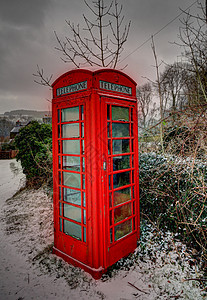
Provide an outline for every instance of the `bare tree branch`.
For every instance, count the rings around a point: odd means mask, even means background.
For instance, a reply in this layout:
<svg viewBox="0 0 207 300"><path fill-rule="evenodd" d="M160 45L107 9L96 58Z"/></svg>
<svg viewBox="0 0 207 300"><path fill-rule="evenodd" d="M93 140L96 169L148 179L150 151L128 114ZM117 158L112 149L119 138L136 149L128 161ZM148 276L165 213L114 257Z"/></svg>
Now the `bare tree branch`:
<svg viewBox="0 0 207 300"><path fill-rule="evenodd" d="M90 19L83 13L83 17L86 27L81 30L79 25L76 26L69 21L65 21L69 28L70 34L63 39L55 32L56 39L59 46L55 48L62 53L62 61L74 64L76 68L86 64L97 66L117 68L120 56L124 48L123 47L127 40L129 33L131 22L124 26L122 31L122 26L124 18L122 15L123 6L119 5L117 0L111 1L109 5L105 5L104 0L94 0L91 6L88 1L84 0L84 3L95 18L94 21L91 17Z"/></svg>
<svg viewBox="0 0 207 300"><path fill-rule="evenodd" d="M38 78L38 80L34 80L35 83L45 86L51 87L51 82L53 75L48 76L50 77L45 77L44 72L44 70L39 68L38 64L37 67L37 73L32 75L37 78Z"/></svg>

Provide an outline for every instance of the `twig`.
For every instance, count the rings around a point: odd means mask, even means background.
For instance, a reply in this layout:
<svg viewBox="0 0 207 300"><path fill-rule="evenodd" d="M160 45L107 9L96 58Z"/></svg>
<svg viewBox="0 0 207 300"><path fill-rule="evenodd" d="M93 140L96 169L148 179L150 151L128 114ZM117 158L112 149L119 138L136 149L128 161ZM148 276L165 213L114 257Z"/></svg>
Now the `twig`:
<svg viewBox="0 0 207 300"><path fill-rule="evenodd" d="M129 285L133 287L137 290L146 294L150 294L140 289L133 284L129 282L128 283Z"/></svg>
<svg viewBox="0 0 207 300"><path fill-rule="evenodd" d="M207 282L207 279L201 278L188 278L190 279L185 279L182 281L193 281L193 280L201 282Z"/></svg>
<svg viewBox="0 0 207 300"><path fill-rule="evenodd" d="M180 297L184 298L181 296L183 293L183 289L179 295L171 296L170 297L170 298L179 299Z"/></svg>
<svg viewBox="0 0 207 300"><path fill-rule="evenodd" d="M192 280L199 281L200 283L204 282L207 282L207 279L201 278L188 278L190 279L185 279L182 281L194 281ZM207 290L207 286L201 290L202 291L206 291Z"/></svg>
<svg viewBox="0 0 207 300"><path fill-rule="evenodd" d="M41 70L38 64L37 67L37 73L32 75L40 80L38 81L39 80L34 80L34 82L43 86L45 86L52 87L51 82L53 75L50 75L50 77L45 77L44 72L44 71L42 68Z"/></svg>

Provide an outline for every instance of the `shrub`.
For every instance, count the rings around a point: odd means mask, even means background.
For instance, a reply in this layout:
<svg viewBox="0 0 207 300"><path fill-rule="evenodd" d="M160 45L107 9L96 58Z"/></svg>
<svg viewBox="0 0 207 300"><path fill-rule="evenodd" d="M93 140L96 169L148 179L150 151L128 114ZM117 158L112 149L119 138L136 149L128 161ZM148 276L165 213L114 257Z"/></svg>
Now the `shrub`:
<svg viewBox="0 0 207 300"><path fill-rule="evenodd" d="M189 153L196 144L197 138L195 133L185 126L179 127L181 126L175 126L167 129L165 132L163 140L164 140L164 146L167 151L170 151L176 154L181 154L179 153L185 154Z"/></svg>
<svg viewBox="0 0 207 300"><path fill-rule="evenodd" d="M170 127L166 129L163 137L164 147L167 153L170 153L176 155L188 156L192 154L192 153L196 154L197 157L203 157L206 151L206 132L205 127L204 125L202 129L196 124L191 128L184 125L177 125L173 127Z"/></svg>
<svg viewBox="0 0 207 300"><path fill-rule="evenodd" d="M52 129L51 125L47 124L40 124L36 121L32 121L25 127L21 129L19 133L15 138L15 145L19 151L17 155L17 160L20 160L23 170L23 172L26 176L27 184L35 186L39 186L46 182L51 184L52 180Z"/></svg>
<svg viewBox="0 0 207 300"><path fill-rule="evenodd" d="M167 157L153 153L140 154L140 194L141 212L144 217L149 219L153 222L160 228L173 231L184 240L195 248L201 251L206 259L207 235L207 228L206 224L207 218L207 206L206 202L207 196L207 165L203 162L198 160L196 161L185 160L180 158L171 156Z"/></svg>
<svg viewBox="0 0 207 300"><path fill-rule="evenodd" d="M2 144L1 149L2 151L6 151L15 150L15 145L14 141L10 141L12 142L4 142L6 143Z"/></svg>

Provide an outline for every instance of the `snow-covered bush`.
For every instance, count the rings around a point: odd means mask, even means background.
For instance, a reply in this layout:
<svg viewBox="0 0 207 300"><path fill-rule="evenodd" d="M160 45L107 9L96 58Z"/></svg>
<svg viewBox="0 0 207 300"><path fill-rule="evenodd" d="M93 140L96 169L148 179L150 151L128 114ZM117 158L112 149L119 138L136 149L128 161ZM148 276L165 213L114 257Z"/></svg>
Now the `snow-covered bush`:
<svg viewBox="0 0 207 300"><path fill-rule="evenodd" d="M205 162L197 160L183 159L173 156L164 156L153 153L144 153L140 155L140 199L142 216L153 222L160 228L173 231L184 241L190 244L195 248L200 251L207 260L207 254L206 250L207 246L207 206L206 202L207 196L207 166Z"/></svg>

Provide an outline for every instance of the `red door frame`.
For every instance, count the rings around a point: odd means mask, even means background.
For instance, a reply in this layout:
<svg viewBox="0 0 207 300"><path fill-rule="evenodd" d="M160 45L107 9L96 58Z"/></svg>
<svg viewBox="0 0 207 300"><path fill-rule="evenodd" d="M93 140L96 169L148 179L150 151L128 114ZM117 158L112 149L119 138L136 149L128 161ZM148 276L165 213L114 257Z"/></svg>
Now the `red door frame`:
<svg viewBox="0 0 207 300"><path fill-rule="evenodd" d="M68 156L63 154L61 141L65 140L62 136L58 137L58 125L60 128L63 123L58 118L58 112L62 109L73 107L82 106L84 107L84 122L79 120L78 124L85 124L84 129L84 144L87 139L87 116L86 112L87 98L89 97L77 97L77 96L68 103L68 101L64 101L57 103L53 103L53 148L54 168L53 172L54 180L54 184L53 188L54 194L54 226L55 230L54 239L54 252L65 258L66 260L70 261L70 253L74 260L79 260L86 264L89 264L88 248L91 246L87 243L90 241L87 237L88 237L88 224L84 224L83 213L84 209L86 213L86 218L88 221L88 213L90 202L91 201L87 201L88 188L87 187L87 177L88 167L86 163L87 159L87 152L85 151L84 155L80 153L81 162L85 157L85 173L81 167L80 172L71 171L69 172L76 173L81 173L81 188L80 187L81 195L81 222L82 230L86 227L86 242L83 241L83 232L82 234L82 238L80 241L59 231L60 226L59 222L60 218L62 219L66 219L63 215L63 204L66 203L63 198L63 193L61 193L62 198L60 200L59 192L59 188L62 191L65 186L62 180L62 174L63 170L61 161L61 166L59 166L59 157ZM85 191L86 207L83 206L83 196L82 196ZM59 203L62 203L62 217L60 214ZM85 189L83 190L83 175L85 175ZM58 182L59 175L59 171L61 175L61 182ZM59 152L58 145L60 142L60 150ZM60 252L66 253L63 256ZM65 257L67 252L68 259Z"/></svg>
<svg viewBox="0 0 207 300"><path fill-rule="evenodd" d="M103 250L104 254L104 260L106 268L114 263L122 257L127 255L136 248L137 240L140 234L140 226L139 203L139 190L138 171L136 175L135 170L138 170L138 137L137 114L137 104L131 101L127 100L127 96L124 101L114 97L101 97L101 117L102 139L102 151L103 155L102 166L102 189L104 212L104 241L105 241ZM131 128L130 131L130 136L129 140L133 140L133 144L134 150L131 149L132 142L130 142L130 151L126 156L130 155L130 185L126 186L131 188L134 187L134 198L131 192L131 201L125 203L131 203L132 218L129 217L128 220L132 219L132 232L115 241L114 240L114 228L113 231L113 242L110 242L110 227L115 228L114 224L110 226L109 217L110 219L110 211L112 212L114 208L109 209L109 192L112 196L112 192L109 191L109 174L111 174L111 181L113 181L113 170L112 157L117 156L111 152L111 155L108 155L108 146L107 123L108 123L107 116L107 105L113 106L124 107L131 109L133 113L133 123L130 121L130 129L133 124L133 137L131 137ZM134 158L134 166L132 166L132 155ZM111 151L112 149L112 140L116 140L111 138ZM106 162L106 171L103 167ZM133 183L132 182L132 173L134 178ZM127 217L123 222L127 222ZM133 211L133 202L135 206ZM122 170L121 173L126 171ZM110 120L111 124L112 120Z"/></svg>

